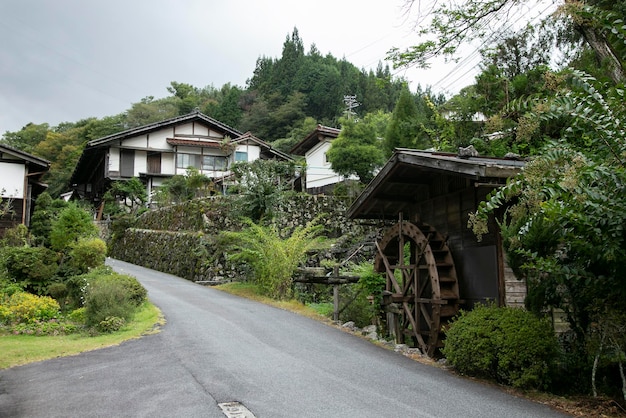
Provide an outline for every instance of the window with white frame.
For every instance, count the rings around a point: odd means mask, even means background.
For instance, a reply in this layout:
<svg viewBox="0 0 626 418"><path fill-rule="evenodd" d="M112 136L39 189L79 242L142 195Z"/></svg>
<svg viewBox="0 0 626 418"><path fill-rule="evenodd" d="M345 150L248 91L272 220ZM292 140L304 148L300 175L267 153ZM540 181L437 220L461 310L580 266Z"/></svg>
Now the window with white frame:
<svg viewBox="0 0 626 418"><path fill-rule="evenodd" d="M244 151L236 151L235 154L235 161L237 162L244 161L242 162L247 162L248 160L248 153Z"/></svg>

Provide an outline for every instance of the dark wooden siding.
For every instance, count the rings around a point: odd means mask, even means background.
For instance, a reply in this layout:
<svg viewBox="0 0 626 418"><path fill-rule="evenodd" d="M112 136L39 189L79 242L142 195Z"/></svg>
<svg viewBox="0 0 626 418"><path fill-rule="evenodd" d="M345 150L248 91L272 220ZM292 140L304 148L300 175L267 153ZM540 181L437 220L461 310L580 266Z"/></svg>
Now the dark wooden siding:
<svg viewBox="0 0 626 418"><path fill-rule="evenodd" d="M501 290L498 263L500 255L497 249L495 230L492 225L489 233L479 242L473 232L467 226L470 213L475 211L479 202L485 198L490 189L479 187L475 187L474 182L460 176L438 176L431 184L428 192L430 197L418 204L415 209L421 221L434 226L441 234L445 236L454 259L459 281L461 298L466 301L467 307L471 308L477 302L489 300L499 301Z"/></svg>
<svg viewBox="0 0 626 418"><path fill-rule="evenodd" d="M148 152L147 157L147 165L148 173L155 174L160 174L161 172L161 153L159 152Z"/></svg>
<svg viewBox="0 0 626 418"><path fill-rule="evenodd" d="M11 212L0 217L0 236L4 235L5 230L13 227L18 224L22 223L23 211L23 199L13 199L11 205ZM2 199L3 204L7 199Z"/></svg>

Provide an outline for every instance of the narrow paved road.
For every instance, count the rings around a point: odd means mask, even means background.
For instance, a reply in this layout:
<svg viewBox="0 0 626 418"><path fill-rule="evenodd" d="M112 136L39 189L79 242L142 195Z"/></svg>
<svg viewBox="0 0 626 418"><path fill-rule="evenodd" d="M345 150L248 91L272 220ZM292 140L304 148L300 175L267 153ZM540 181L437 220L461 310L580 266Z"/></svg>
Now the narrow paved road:
<svg viewBox="0 0 626 418"><path fill-rule="evenodd" d="M115 270L133 275L148 289L150 299L161 308L167 320L162 332L112 347L65 358L60 358L0 371L0 417L225 417L218 403L240 402L258 418L297 417L495 417L563 417L547 407L508 395L497 389L458 378L442 370L421 364L359 338L313 320L195 284L173 276L114 260L108 260Z"/></svg>

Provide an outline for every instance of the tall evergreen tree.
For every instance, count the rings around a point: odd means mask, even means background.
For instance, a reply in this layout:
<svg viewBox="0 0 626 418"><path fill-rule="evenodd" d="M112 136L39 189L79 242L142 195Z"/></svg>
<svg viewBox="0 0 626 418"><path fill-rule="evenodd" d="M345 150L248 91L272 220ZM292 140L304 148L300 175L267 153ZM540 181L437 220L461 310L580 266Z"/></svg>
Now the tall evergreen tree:
<svg viewBox="0 0 626 418"><path fill-rule="evenodd" d="M392 115L389 125L385 134L385 139L383 144L385 153L388 156L392 154L395 148L422 148L427 147L427 141L423 140L418 144L417 140L419 131L418 116L418 108L408 88L405 88L401 93Z"/></svg>

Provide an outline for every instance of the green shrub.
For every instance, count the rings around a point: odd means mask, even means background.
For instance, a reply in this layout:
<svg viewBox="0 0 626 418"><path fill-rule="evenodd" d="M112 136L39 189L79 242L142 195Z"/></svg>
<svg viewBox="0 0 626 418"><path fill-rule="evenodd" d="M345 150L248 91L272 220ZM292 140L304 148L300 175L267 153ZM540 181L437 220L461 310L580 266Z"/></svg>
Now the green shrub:
<svg viewBox="0 0 626 418"><path fill-rule="evenodd" d="M75 309L69 313L68 318L69 320L78 324L85 324L86 322L86 314L85 311L87 310L83 307Z"/></svg>
<svg viewBox="0 0 626 418"><path fill-rule="evenodd" d="M68 292L66 283L56 282L58 283L53 283L48 286L47 290L47 294L52 297L58 301L62 300L66 297Z"/></svg>
<svg viewBox="0 0 626 418"><path fill-rule="evenodd" d="M92 217L90 213L74 204L70 204L66 208L62 209L57 218L53 220L50 232L50 244L52 249L58 251L66 251L79 241L80 238L91 237L96 237L98 233L98 229L93 222Z"/></svg>
<svg viewBox="0 0 626 418"><path fill-rule="evenodd" d="M10 296L3 296L0 300L0 322L7 324L28 323L34 323L38 321L45 321L58 317L60 308L59 305L53 298L46 296L38 296L25 292L17 292Z"/></svg>
<svg viewBox="0 0 626 418"><path fill-rule="evenodd" d="M115 332L119 330L124 326L126 322L123 318L112 316L106 318L97 325L97 330L104 333L110 333Z"/></svg>
<svg viewBox="0 0 626 418"><path fill-rule="evenodd" d="M100 238L91 237L89 238L80 238L76 244L74 245L69 253L69 264L74 270L80 272L79 274L85 273L93 268L103 266L106 258L106 243Z"/></svg>
<svg viewBox="0 0 626 418"><path fill-rule="evenodd" d="M139 306L146 300L147 292L143 286L134 278L129 276L114 273L92 277L95 275L86 275L87 284L85 288L84 300L86 325L98 328L100 323L110 317L115 317L122 318L126 321L130 320Z"/></svg>
<svg viewBox="0 0 626 418"><path fill-rule="evenodd" d="M67 297L66 302L69 308L74 309L82 307L84 304L85 293L88 286L88 274L84 274L86 275L75 276L67 278L64 283L66 285L67 293Z"/></svg>
<svg viewBox="0 0 626 418"><path fill-rule="evenodd" d="M123 287L126 294L134 306L138 307L146 301L147 295L146 289L134 277L114 273L109 275L99 277L95 283L102 283L109 282Z"/></svg>
<svg viewBox="0 0 626 418"><path fill-rule="evenodd" d="M5 246L18 247L26 246L31 244L31 238L28 229L24 224L19 224L15 226L6 230L3 235L1 242L1 244Z"/></svg>
<svg viewBox="0 0 626 418"><path fill-rule="evenodd" d="M520 388L546 388L550 381L550 376L557 362L559 351L557 339L548 321L542 320L525 310L512 308L500 308L493 305L477 305L471 312L462 311L446 332L445 347L441 350L450 364L463 374L494 379L498 382Z"/></svg>
<svg viewBox="0 0 626 418"><path fill-rule="evenodd" d="M0 295L10 296L14 293L24 291L24 286L6 277L0 277Z"/></svg>
<svg viewBox="0 0 626 418"><path fill-rule="evenodd" d="M37 321L33 323L22 323L13 325L10 329L10 333L17 335L21 334L30 335L65 335L74 333L78 331L79 327L74 324L57 320L58 319L51 319L46 321Z"/></svg>
<svg viewBox="0 0 626 418"><path fill-rule="evenodd" d="M107 281L98 281L89 284L85 298L85 322L87 326L98 327L100 323L110 317L118 317L126 320L130 320L134 314L136 307L127 295L125 287L121 283L105 280Z"/></svg>
<svg viewBox="0 0 626 418"><path fill-rule="evenodd" d="M29 291L36 294L43 294L51 283L58 270L58 257L56 253L44 247L24 247L5 247L3 251L4 253L4 260L9 277Z"/></svg>
<svg viewBox="0 0 626 418"><path fill-rule="evenodd" d="M331 318L333 315L334 311L334 307L332 303L324 302L320 303L310 303L306 305L313 309L317 312L317 313L323 316Z"/></svg>

